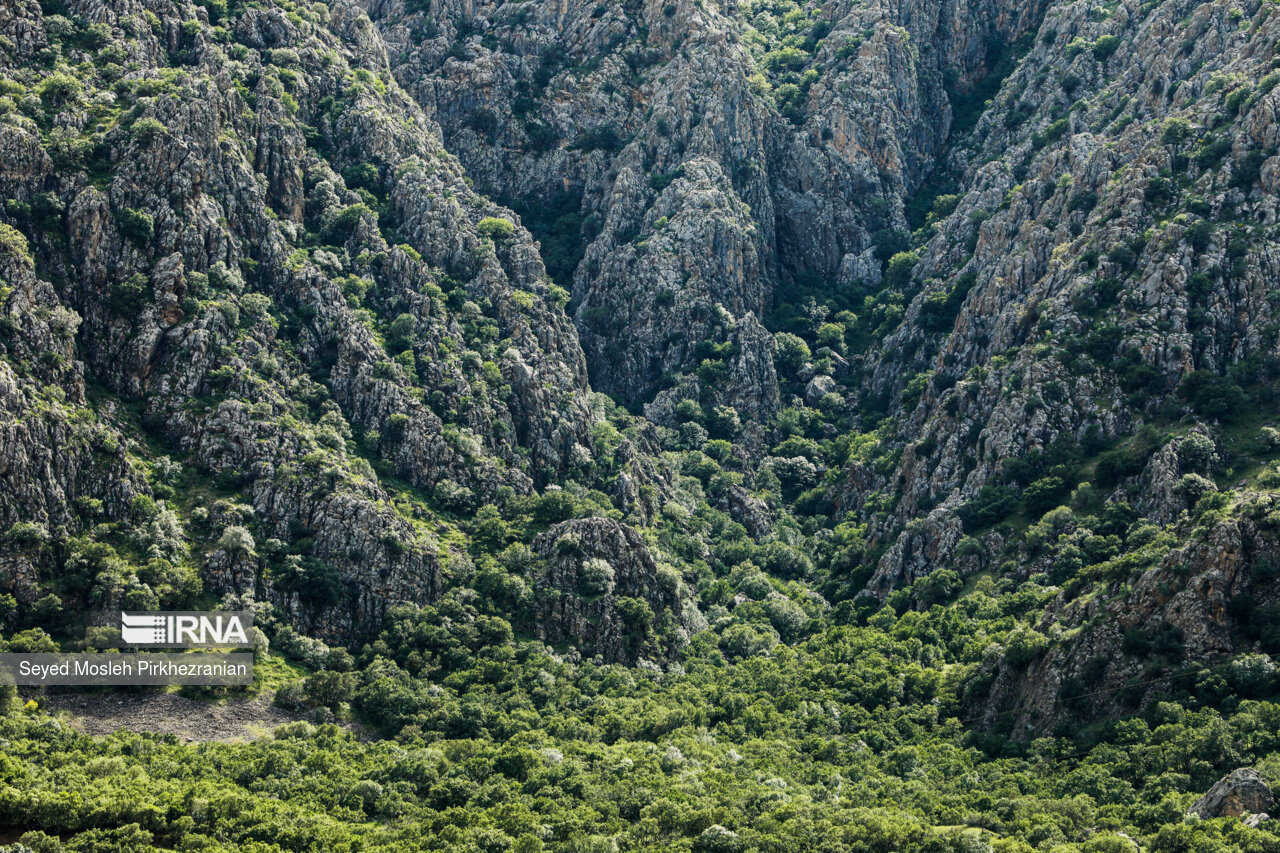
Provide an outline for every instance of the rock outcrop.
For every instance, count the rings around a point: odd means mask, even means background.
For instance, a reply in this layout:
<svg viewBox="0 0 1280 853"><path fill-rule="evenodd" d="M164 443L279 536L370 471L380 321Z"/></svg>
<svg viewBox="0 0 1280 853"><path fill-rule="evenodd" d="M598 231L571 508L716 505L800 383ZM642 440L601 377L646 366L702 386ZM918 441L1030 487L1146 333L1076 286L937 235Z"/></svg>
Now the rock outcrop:
<svg viewBox="0 0 1280 853"><path fill-rule="evenodd" d="M1258 771L1252 768L1241 768L1233 771L1219 781L1204 795L1193 804L1187 812L1205 819L1228 817L1241 818L1255 816L1265 817L1272 808L1274 803L1270 786Z"/></svg>
<svg viewBox="0 0 1280 853"><path fill-rule="evenodd" d="M546 573L534 584L538 598L532 628L538 637L553 643L572 642L587 654L599 655L605 661L633 663L643 655L665 658L687 643L691 633L705 626L677 569L657 564L639 533L629 526L606 518L573 519L554 526L535 540L534 551L546 561Z"/></svg>

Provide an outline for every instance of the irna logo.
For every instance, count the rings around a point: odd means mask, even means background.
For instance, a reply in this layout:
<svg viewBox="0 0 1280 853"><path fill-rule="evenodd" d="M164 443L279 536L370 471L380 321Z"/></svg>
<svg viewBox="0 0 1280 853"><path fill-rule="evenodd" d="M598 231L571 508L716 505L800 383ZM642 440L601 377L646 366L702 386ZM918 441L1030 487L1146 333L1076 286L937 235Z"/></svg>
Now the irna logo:
<svg viewBox="0 0 1280 853"><path fill-rule="evenodd" d="M120 611L120 630L122 644L134 646L187 647L200 646L223 646L250 647L249 629L252 625L252 614L244 611L226 612L161 612L131 613Z"/></svg>

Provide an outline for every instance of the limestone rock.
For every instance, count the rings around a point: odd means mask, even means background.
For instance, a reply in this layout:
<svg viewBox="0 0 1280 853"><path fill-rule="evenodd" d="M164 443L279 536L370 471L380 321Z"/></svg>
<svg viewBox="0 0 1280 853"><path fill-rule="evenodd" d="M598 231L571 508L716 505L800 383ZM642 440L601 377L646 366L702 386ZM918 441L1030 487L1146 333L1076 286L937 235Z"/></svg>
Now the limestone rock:
<svg viewBox="0 0 1280 853"><path fill-rule="evenodd" d="M1257 770L1250 768L1241 768L1233 771L1213 785L1210 790L1193 804L1187 812L1205 819L1224 817L1246 817L1264 821L1273 804L1273 796L1269 785Z"/></svg>

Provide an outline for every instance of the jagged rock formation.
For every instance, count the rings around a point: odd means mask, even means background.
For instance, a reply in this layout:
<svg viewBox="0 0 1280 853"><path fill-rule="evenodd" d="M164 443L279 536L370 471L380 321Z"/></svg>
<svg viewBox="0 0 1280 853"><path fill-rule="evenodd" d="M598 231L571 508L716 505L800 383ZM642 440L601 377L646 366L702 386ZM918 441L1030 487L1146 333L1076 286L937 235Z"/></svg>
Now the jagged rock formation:
<svg viewBox="0 0 1280 853"><path fill-rule="evenodd" d="M1273 254L1268 232L1223 224L1225 211L1263 224L1275 218L1268 168L1275 137L1270 49L1278 24L1255 6L1256 26L1240 27L1227 8L1175 5L1121 9L1101 22L1076 5L1050 9L1033 46L976 127L974 148L954 153L951 166L971 185L924 249L911 277L922 286L872 368L872 391L886 392L901 415L899 435L916 446L904 454L902 490L895 527L940 502L954 509L994 478L1004 460L1049 446L1057 437L1127 435L1144 419L1188 399L1185 381L1194 371L1224 372L1230 367L1262 364L1275 347L1272 304L1266 298ZM900 405L898 392L912 376L925 378L922 392ZM908 580L913 574L898 565L882 564L881 573ZM1172 521L1169 499L1152 517ZM1134 489L1132 496L1148 502L1155 497Z"/></svg>
<svg viewBox="0 0 1280 853"><path fill-rule="evenodd" d="M389 471L459 509L490 498L500 485L524 492L565 470L572 447L590 444L585 365L573 328L530 240L506 212L474 194L414 103L391 81L379 38L358 8L344 4L294 20L275 7L246 10L226 27L211 27L203 7L178 4L159 18L132 5L67 4L106 44L94 58L65 33L68 22L20 4L5 26L9 72L42 59L53 26L63 50L101 66L87 87L55 76L42 101L8 108L0 130L0 183L8 216L28 238L6 225L11 313L36 299L46 306L48 327L11 327L10 364L38 349L43 367L8 383L14 407L29 408L40 385L63 390L63 407L86 402L81 372L138 409L149 432L222 488L245 488L252 504L232 513L235 524L256 523L260 541L239 541L236 554L216 545L224 531L215 524L210 535L208 586L214 593L255 591L293 611L306 626L335 638L351 638L396 599L427 600L438 591L439 552L431 536L395 513L357 446L376 454ZM5 458L22 492L6 494L6 523L36 519L83 531L93 513L68 518L73 498L102 502L104 517L143 523L129 499L148 493L118 437L125 424L102 407L90 407L114 458L89 482L81 455L47 434ZM33 261L57 287L31 278Z"/></svg>
<svg viewBox="0 0 1280 853"><path fill-rule="evenodd" d="M1065 639L1026 660L1003 658L976 683L982 687L971 692L974 710L994 723L1000 717L1019 737L1048 732L1077 715L1122 714L1160 696L1173 680L1187 677L1187 671L1217 663L1226 682L1247 695L1268 688L1274 667L1265 655L1247 654L1224 666L1233 654L1253 647L1280 598L1273 567L1280 556L1271 499L1250 505L1242 515L1193 532L1191 543L1168 551L1157 564L1140 572L1131 588L1085 600L1074 599L1070 586L1049 603L1036 629L1041 634ZM1148 658L1154 654L1176 662L1165 678L1153 677ZM1130 566L1143 566L1142 554L1106 567L1117 577L1128 577ZM1146 546L1150 552L1160 553L1155 541Z"/></svg>
<svg viewBox="0 0 1280 853"><path fill-rule="evenodd" d="M1219 781L1203 796L1192 805L1188 812L1204 819L1227 817L1265 816L1273 807L1273 796L1268 784L1258 771L1252 768L1240 768L1232 772Z"/></svg>

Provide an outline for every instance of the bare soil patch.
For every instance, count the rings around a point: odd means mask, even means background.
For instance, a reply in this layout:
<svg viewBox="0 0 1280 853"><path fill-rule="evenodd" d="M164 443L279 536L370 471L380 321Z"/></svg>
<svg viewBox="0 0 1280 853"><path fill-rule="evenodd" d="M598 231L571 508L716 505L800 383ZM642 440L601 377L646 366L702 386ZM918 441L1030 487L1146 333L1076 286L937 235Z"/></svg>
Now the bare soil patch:
<svg viewBox="0 0 1280 853"><path fill-rule="evenodd" d="M272 705L270 695L261 695L252 699L232 699L217 703L196 700L170 693L62 693L45 695L41 702L48 710L65 712L72 718L68 721L78 730L91 735L108 735L120 730L171 734L184 742L248 740L264 735L276 726L303 718Z"/></svg>

